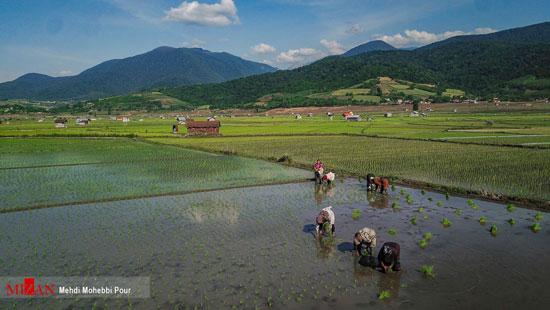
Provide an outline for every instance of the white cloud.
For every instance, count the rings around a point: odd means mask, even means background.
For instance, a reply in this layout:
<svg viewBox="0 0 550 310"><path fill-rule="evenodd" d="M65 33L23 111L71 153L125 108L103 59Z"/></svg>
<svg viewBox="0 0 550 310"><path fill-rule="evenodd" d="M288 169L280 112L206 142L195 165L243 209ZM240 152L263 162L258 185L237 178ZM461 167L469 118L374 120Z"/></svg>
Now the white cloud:
<svg viewBox="0 0 550 310"><path fill-rule="evenodd" d="M164 11L166 15L163 20L179 22L187 24L193 24L207 26L227 26L233 24L240 24L240 20L237 14L237 9L233 1L234 0L221 0L220 3L210 4L199 3L198 1L189 2L185 1L176 8L172 8L168 11Z"/></svg>
<svg viewBox="0 0 550 310"><path fill-rule="evenodd" d="M336 41L331 41L324 39L319 42L327 49L331 55L339 55L344 53L347 49L345 46L340 43Z"/></svg>
<svg viewBox="0 0 550 310"><path fill-rule="evenodd" d="M346 33L351 34L360 34L364 33L364 29L358 24L354 24L353 26L345 30Z"/></svg>
<svg viewBox="0 0 550 310"><path fill-rule="evenodd" d="M56 73L58 74L55 75L60 76L68 76L73 75L73 72L70 70L62 70Z"/></svg>
<svg viewBox="0 0 550 310"><path fill-rule="evenodd" d="M182 43L183 47L201 48L208 42L200 40L196 38L195 38L190 41L191 42L186 41Z"/></svg>
<svg viewBox="0 0 550 310"><path fill-rule="evenodd" d="M299 49L289 50L286 52L282 52L277 56L275 60L282 63L300 63L306 61L310 61L324 57L326 54L313 48L301 48Z"/></svg>
<svg viewBox="0 0 550 310"><path fill-rule="evenodd" d="M275 52L276 51L275 47L272 46L264 43L261 43L251 47L250 49L253 54L271 54Z"/></svg>
<svg viewBox="0 0 550 310"><path fill-rule="evenodd" d="M489 34L498 31L488 27L485 28L476 28L473 32L473 34Z"/></svg>
<svg viewBox="0 0 550 310"><path fill-rule="evenodd" d="M266 59L265 59L261 62L268 65L273 66L275 65L274 62Z"/></svg>
<svg viewBox="0 0 550 310"><path fill-rule="evenodd" d="M489 28L478 28L471 32L466 32L458 30L454 31L448 31L440 34L430 33L425 31L411 30L405 30L405 35L400 34L390 35L392 36L384 35L375 35L375 38L386 42L396 47L400 47L414 45L424 45L443 40L456 36L463 35L482 34L486 34L495 32L496 30Z"/></svg>

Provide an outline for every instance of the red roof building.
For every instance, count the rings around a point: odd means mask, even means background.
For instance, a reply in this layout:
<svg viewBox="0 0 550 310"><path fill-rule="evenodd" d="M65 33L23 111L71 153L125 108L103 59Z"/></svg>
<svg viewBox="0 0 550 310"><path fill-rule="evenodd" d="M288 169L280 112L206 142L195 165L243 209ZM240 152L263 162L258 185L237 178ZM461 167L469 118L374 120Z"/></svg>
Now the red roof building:
<svg viewBox="0 0 550 310"><path fill-rule="evenodd" d="M186 125L188 135L200 135L219 134L219 129L221 126L220 121L191 121L187 120L185 127Z"/></svg>

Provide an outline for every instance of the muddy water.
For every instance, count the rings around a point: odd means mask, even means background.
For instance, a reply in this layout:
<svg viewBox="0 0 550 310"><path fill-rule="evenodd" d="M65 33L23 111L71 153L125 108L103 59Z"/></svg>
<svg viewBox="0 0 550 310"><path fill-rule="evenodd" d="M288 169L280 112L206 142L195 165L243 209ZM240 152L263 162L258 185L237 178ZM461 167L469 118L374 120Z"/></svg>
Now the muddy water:
<svg viewBox="0 0 550 310"><path fill-rule="evenodd" d="M542 230L535 234L529 227L535 220L536 211L519 209L509 213L504 205L473 200L479 209L474 211L464 198L451 197L447 201L444 195L405 188L405 195L400 194L401 186L387 196L367 194L363 185L355 180L347 180L331 190L317 187L310 183L283 185L65 207L13 213L0 215L0 275L5 276L80 276L93 275L116 276L151 276L152 298L144 300L64 299L16 300L2 299L0 303L4 308L51 309L84 308L127 309L243 308L304 309L362 309L370 307L442 309L510 309L543 307L550 303L547 286L550 270L546 265L550 258L550 213L539 221ZM353 233L365 226L375 229L378 235L376 254L384 242L393 241L401 245L402 273L387 274L359 265L351 253ZM319 210L331 204L336 215L336 239L315 240L312 222ZM424 265L433 265L434 278L424 278L418 270ZM417 244L428 231L433 236L423 250ZM379 301L378 294L383 291L389 292L389 298ZM448 228L441 225L444 217L453 223ZM493 224L499 227L495 236L488 231ZM355 209L360 209L359 219L351 219ZM484 226L478 222L481 216L488 220ZM405 200L407 193L413 198L410 204ZM516 220L515 226L506 222L511 218ZM397 232L392 236L388 232L391 228ZM410 223L417 216L417 225ZM399 208L391 208L396 201Z"/></svg>

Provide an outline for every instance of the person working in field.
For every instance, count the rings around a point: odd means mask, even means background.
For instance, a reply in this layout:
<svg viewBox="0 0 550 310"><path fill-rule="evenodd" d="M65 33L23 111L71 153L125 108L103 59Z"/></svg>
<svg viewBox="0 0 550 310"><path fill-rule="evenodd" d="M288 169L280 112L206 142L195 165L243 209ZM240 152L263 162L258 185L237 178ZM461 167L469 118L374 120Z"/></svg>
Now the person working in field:
<svg viewBox="0 0 550 310"><path fill-rule="evenodd" d="M386 194L388 193L389 185L390 187L389 180L385 177L376 177L374 180L375 187L375 191L377 191L379 190L381 194Z"/></svg>
<svg viewBox="0 0 550 310"><path fill-rule="evenodd" d="M315 174L315 180L320 184L322 184L323 170L323 165L319 158L314 166Z"/></svg>
<svg viewBox="0 0 550 310"><path fill-rule="evenodd" d="M400 247L398 243L392 242L386 242L384 244L379 252L378 257L379 262L381 271L386 272L390 269L393 271L401 271L400 258Z"/></svg>
<svg viewBox="0 0 550 310"><path fill-rule="evenodd" d="M366 246L365 252L372 256L373 254L372 250L376 245L376 233L373 229L366 227L363 228L354 234L354 243L355 255L358 257L364 254L362 251L363 244Z"/></svg>
<svg viewBox="0 0 550 310"><path fill-rule="evenodd" d="M367 191L375 191L375 183L374 185L375 175L370 173L368 174L367 175Z"/></svg>
<svg viewBox="0 0 550 310"><path fill-rule="evenodd" d="M332 181L333 182L335 178L335 174L333 172L329 172L323 176L322 179L322 183L327 182L328 187L329 186L332 185Z"/></svg>
<svg viewBox="0 0 550 310"><path fill-rule="evenodd" d="M330 234L333 238L334 237L335 231L335 216L333 211L332 210L332 206L329 206L329 207L322 209L316 219L316 236L320 236L321 235L323 231L328 235Z"/></svg>

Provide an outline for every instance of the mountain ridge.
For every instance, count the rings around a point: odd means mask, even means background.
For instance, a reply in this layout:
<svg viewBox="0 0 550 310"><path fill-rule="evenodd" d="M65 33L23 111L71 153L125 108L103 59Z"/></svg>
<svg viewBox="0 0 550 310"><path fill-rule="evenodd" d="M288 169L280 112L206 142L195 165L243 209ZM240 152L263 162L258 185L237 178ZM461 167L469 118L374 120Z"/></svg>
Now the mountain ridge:
<svg viewBox="0 0 550 310"><path fill-rule="evenodd" d="M249 61L225 52L213 52L198 48L176 48L165 46L161 46L149 52L120 59L111 59L83 71L79 75L60 77L53 77L38 73L27 73L12 81L0 83L0 99L20 98L46 100L85 100L122 94L155 87L169 87L227 81L236 78L257 74L277 71L269 65Z"/></svg>

